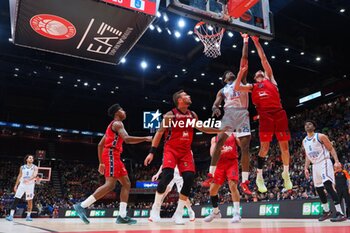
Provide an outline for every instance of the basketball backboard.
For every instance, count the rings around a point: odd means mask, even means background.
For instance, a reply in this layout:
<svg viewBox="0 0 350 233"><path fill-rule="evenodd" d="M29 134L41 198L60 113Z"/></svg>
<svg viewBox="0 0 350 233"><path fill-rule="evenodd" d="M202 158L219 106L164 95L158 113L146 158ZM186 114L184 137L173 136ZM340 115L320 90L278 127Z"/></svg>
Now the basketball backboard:
<svg viewBox="0 0 350 233"><path fill-rule="evenodd" d="M269 6L269 0L259 0L261 1L247 0L167 0L167 4L168 10L177 14L199 21L203 21L209 24L225 28L229 30L247 33L250 35L257 35L264 39L270 40L274 37L273 22L273 18ZM241 3L249 4L249 2L253 2L252 7L248 10L239 18L235 18L231 16L232 7L229 7Z"/></svg>
<svg viewBox="0 0 350 233"><path fill-rule="evenodd" d="M51 167L38 167L38 175L37 175L40 179L40 181L44 181L46 182L50 181L51 177Z"/></svg>

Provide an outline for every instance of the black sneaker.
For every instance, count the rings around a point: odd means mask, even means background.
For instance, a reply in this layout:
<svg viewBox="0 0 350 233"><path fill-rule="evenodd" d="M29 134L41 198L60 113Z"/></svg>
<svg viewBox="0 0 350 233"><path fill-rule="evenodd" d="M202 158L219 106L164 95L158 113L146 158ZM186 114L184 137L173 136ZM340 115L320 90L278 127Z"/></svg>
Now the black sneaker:
<svg viewBox="0 0 350 233"><path fill-rule="evenodd" d="M317 220L321 221L324 221L329 218L331 217L332 213L331 211L327 211L329 212L324 212L322 216Z"/></svg>
<svg viewBox="0 0 350 233"><path fill-rule="evenodd" d="M136 224L137 222L137 220L132 219L128 216L124 217L124 218L120 216L118 216L116 220L116 223L119 224L127 224L131 225L132 224Z"/></svg>
<svg viewBox="0 0 350 233"><path fill-rule="evenodd" d="M345 221L347 220L346 216L345 216L339 212L337 212L336 215L336 217L330 219L331 222L340 222Z"/></svg>

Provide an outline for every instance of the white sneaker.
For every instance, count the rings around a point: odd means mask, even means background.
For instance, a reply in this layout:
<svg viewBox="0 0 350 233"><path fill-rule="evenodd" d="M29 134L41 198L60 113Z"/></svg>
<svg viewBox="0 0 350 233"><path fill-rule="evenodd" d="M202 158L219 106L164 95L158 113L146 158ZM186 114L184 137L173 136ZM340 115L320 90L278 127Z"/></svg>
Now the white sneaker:
<svg viewBox="0 0 350 233"><path fill-rule="evenodd" d="M152 208L150 212L150 217L147 219L151 222L159 222L161 221L160 214L160 208L154 207L156 208Z"/></svg>
<svg viewBox="0 0 350 233"><path fill-rule="evenodd" d="M235 214L231 220L231 223L237 223L241 221L241 216L239 214Z"/></svg>
<svg viewBox="0 0 350 233"><path fill-rule="evenodd" d="M206 222L210 222L215 219L219 219L223 216L221 216L221 212L219 212L216 214L215 215L214 210L211 214L204 218L205 223Z"/></svg>
<svg viewBox="0 0 350 233"><path fill-rule="evenodd" d="M190 221L192 222L195 221L195 213L192 209L188 211Z"/></svg>
<svg viewBox="0 0 350 233"><path fill-rule="evenodd" d="M185 222L182 216L183 215L176 214L178 215L174 215L175 224L178 225L185 225Z"/></svg>

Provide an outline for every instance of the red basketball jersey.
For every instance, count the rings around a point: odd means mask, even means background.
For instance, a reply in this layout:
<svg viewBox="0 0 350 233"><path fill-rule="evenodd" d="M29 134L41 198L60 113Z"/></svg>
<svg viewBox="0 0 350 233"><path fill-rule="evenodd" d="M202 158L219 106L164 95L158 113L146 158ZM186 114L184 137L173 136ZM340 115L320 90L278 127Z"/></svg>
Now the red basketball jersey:
<svg viewBox="0 0 350 233"><path fill-rule="evenodd" d="M252 97L252 101L254 105L255 105L258 112L261 111L266 111L282 109L283 108L281 103L280 96L277 86L272 83L269 79L264 79L262 82L253 84Z"/></svg>
<svg viewBox="0 0 350 233"><path fill-rule="evenodd" d="M113 131L112 126L115 121L112 121L107 128L105 134L105 142L104 147L103 154L110 153L112 152L115 156L115 154L119 154L120 155L122 153L123 149L122 147L123 141L122 137L119 136L118 132Z"/></svg>
<svg viewBox="0 0 350 233"><path fill-rule="evenodd" d="M190 110L187 110L186 113L183 113L176 108L175 107L172 111L174 115L174 117L172 120L170 127L166 130L165 135L165 146L170 146L175 149L186 150L191 150L191 146L193 137L193 128L191 124L187 124L190 122L194 122L192 121L196 119L195 118Z"/></svg>
<svg viewBox="0 0 350 233"><path fill-rule="evenodd" d="M220 159L238 159L238 154L237 149L236 140L234 136L234 134L233 134L229 137L228 137L223 146L221 149L221 152ZM217 141L217 136L216 139Z"/></svg>

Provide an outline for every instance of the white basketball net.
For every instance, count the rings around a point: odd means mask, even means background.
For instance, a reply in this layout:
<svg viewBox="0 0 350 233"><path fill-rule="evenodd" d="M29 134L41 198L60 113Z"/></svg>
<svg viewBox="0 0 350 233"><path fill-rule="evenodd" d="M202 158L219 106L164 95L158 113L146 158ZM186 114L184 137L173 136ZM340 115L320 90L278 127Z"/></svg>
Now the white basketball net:
<svg viewBox="0 0 350 233"><path fill-rule="evenodd" d="M194 31L195 33L204 45L204 49L203 53L208 57L215 58L221 55L220 46L221 46L221 42L225 29L220 27L209 25L204 22L200 22L195 26Z"/></svg>

